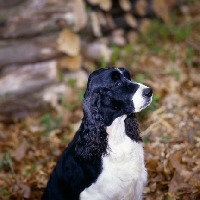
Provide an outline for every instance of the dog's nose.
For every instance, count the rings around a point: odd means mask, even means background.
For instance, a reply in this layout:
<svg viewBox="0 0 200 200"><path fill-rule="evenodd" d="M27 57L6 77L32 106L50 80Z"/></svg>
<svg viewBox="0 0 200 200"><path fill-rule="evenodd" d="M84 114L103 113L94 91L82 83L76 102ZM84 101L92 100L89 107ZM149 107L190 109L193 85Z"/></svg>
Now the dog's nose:
<svg viewBox="0 0 200 200"><path fill-rule="evenodd" d="M147 88L143 90L143 95L146 97L151 97L153 93L153 90L151 88Z"/></svg>

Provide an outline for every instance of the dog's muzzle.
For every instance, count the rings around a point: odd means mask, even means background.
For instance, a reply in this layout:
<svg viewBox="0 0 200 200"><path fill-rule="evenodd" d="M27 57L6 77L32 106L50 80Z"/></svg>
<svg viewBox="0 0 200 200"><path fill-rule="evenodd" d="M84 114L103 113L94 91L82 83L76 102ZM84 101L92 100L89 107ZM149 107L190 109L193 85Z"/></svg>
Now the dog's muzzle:
<svg viewBox="0 0 200 200"><path fill-rule="evenodd" d="M139 85L139 86L137 90L133 95L132 99L134 106L134 112L139 112L143 109L150 105L151 101L152 103L153 90L151 88L139 83L135 83Z"/></svg>

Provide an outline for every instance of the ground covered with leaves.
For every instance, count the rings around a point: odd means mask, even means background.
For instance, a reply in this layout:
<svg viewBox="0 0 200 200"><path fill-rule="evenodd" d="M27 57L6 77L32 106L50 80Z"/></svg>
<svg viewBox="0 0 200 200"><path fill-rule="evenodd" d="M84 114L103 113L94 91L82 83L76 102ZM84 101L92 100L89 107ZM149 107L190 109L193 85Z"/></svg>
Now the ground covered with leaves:
<svg viewBox="0 0 200 200"><path fill-rule="evenodd" d="M150 107L146 109L137 116L140 123L144 144L146 164L148 171L148 183L144 190L144 196L146 200L170 200L174 199L187 200L195 200L200 199L200 81L200 1L189 1L183 5L177 11L172 13L170 24L164 24L156 20L153 21L148 32L141 36L136 43L120 48L114 45L112 60L110 65L118 67L125 67L129 69L132 75L132 79L152 87L154 91L154 96L153 101ZM69 97L61 97L57 105L57 109L38 117L31 117L21 121L15 121L11 123L0 123L0 199L40 199L50 174L62 152L73 137L74 133L78 129L82 116L82 104L84 88L80 89L76 85L77 80L71 80L67 83L72 89L73 95ZM106 63L102 60L96 67L105 67Z"/></svg>

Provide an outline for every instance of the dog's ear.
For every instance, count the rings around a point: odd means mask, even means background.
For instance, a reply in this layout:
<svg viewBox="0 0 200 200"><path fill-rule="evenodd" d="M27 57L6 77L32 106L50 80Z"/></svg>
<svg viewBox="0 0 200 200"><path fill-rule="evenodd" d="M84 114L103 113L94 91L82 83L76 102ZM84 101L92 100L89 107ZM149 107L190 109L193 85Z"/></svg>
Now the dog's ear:
<svg viewBox="0 0 200 200"><path fill-rule="evenodd" d="M127 69L123 68L119 68L122 72L125 77L129 80L131 81L131 77L130 73Z"/></svg>
<svg viewBox="0 0 200 200"><path fill-rule="evenodd" d="M86 91L85 98L83 103L83 107L84 115L83 121L79 131L79 136L78 140L76 144L76 148L75 150L76 156L79 160L86 161L94 162L102 156L107 154L107 149L108 145L106 128L104 124L104 121L102 113L100 111L100 93L98 92L90 92L90 93Z"/></svg>
<svg viewBox="0 0 200 200"><path fill-rule="evenodd" d="M136 117L134 113L127 115L127 117L124 122L125 124L125 129L126 135L132 139L134 141L138 142L142 142L142 139L140 135L140 132Z"/></svg>

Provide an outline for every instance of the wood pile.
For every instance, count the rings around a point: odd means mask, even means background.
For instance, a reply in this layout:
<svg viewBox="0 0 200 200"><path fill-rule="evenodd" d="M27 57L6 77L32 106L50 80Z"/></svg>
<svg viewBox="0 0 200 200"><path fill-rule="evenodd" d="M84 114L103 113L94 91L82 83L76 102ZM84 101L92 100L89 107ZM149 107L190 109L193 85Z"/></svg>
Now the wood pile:
<svg viewBox="0 0 200 200"><path fill-rule="evenodd" d="M112 53L111 44L122 45L134 42L140 33L145 31L149 24L151 18L156 17L161 19L164 23L169 23L169 11L181 3L179 0L90 0L31 0L27 1L23 0L0 0L0 6L1 10L0 15L0 120L15 119L22 119L29 115L39 114L48 108L48 106L43 106L44 104L47 87L60 86L67 87L65 83L61 82L59 79L61 71L63 76L67 76L74 71L78 70L82 71L83 76L87 76L86 71L90 70L95 66L95 62L103 59L109 64ZM59 90L55 93L56 98L58 93L63 93ZM84 78L81 88L87 80Z"/></svg>

